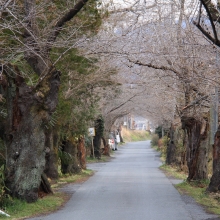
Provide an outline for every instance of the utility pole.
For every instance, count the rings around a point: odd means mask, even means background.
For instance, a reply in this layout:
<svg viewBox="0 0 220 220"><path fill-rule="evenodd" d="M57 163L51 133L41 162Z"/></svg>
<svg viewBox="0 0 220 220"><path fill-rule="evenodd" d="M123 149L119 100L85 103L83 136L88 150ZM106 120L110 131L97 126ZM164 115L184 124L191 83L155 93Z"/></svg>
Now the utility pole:
<svg viewBox="0 0 220 220"><path fill-rule="evenodd" d="M213 145L214 143L214 137L216 132L218 128L218 116L219 104L219 100L218 87L216 82L215 88L214 95L212 97L212 101L210 111L210 119L211 117L210 124L211 124L210 129L211 135L210 140L210 144ZM219 61L218 48L216 48L216 81L218 80L218 63Z"/></svg>

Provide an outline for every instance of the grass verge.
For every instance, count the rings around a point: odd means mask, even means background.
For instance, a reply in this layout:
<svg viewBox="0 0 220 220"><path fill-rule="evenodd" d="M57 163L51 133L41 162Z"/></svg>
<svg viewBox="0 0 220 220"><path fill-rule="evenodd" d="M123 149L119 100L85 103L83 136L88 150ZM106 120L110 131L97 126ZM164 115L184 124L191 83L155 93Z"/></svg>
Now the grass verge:
<svg viewBox="0 0 220 220"><path fill-rule="evenodd" d="M10 215L12 217L7 217L3 215L0 215L0 219L4 220L8 219L19 220L17 219L22 219L39 214L44 214L52 212L58 209L59 206L60 208L65 201L65 195L57 192L52 195L49 195L43 198L38 199L38 201L34 203L26 203L26 202L15 199L14 199L7 204L7 206L4 211Z"/></svg>
<svg viewBox="0 0 220 220"><path fill-rule="evenodd" d="M111 158L111 157L103 155L102 154L100 159L96 158L93 158L89 156L87 156L86 161L88 163L93 163L102 162L106 162L110 160ZM111 153L113 153L112 151Z"/></svg>
<svg viewBox="0 0 220 220"><path fill-rule="evenodd" d="M181 171L180 171L175 167L164 164L161 167L160 165L160 169L164 171L164 172L168 177L172 177L177 179L186 180L187 178L187 174ZM165 161L163 157L162 160L163 161Z"/></svg>
<svg viewBox="0 0 220 220"><path fill-rule="evenodd" d="M57 210L65 204L69 199L69 195L59 191L59 188L69 183L78 183L83 182L89 178L94 173L92 170L86 169L88 170L83 170L81 173L73 175L62 175L57 181L53 181L51 185L54 192L54 194L48 195L42 198L39 198L37 202L33 203L27 203L23 201L15 199L11 200L8 200L5 206L6 207L2 207L3 211L4 211L12 217L7 217L3 215L0 214L0 220L4 220L8 219L17 220L24 219L28 217L39 215L47 214Z"/></svg>
<svg viewBox="0 0 220 220"><path fill-rule="evenodd" d="M159 168L169 177L171 177L184 180L183 181L183 182L179 184L176 184L175 187L180 193L181 194L187 195L193 198L197 203L201 205L205 208L207 212L215 214L220 215L220 194L213 193L206 193L206 189L208 186L209 182L208 180L200 181L196 181L188 182L186 181L187 177L187 176L184 172L180 172L177 168L171 166L165 165L163 165Z"/></svg>
<svg viewBox="0 0 220 220"><path fill-rule="evenodd" d="M215 214L220 215L220 195L214 194L210 194L206 193L206 189L208 185L206 182L194 182L190 183L186 182L181 183L176 185L175 186L181 194L185 194L190 196L194 198L197 203L203 206L209 212Z"/></svg>

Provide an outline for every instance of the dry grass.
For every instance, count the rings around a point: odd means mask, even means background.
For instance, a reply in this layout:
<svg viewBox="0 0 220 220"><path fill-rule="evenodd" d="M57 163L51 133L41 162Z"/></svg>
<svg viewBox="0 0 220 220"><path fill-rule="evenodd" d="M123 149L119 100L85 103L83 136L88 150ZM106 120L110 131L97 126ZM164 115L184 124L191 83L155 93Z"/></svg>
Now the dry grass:
<svg viewBox="0 0 220 220"><path fill-rule="evenodd" d="M149 132L142 130L131 130L124 128L122 130L122 136L125 142L139 141L150 140L150 136Z"/></svg>

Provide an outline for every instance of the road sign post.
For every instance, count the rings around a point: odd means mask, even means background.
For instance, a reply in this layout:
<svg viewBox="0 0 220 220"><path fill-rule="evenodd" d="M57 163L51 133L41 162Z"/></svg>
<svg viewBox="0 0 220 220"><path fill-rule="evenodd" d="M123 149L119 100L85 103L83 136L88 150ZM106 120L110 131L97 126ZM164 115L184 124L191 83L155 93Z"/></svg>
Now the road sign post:
<svg viewBox="0 0 220 220"><path fill-rule="evenodd" d="M94 158L95 157L94 152L93 138L95 135L95 128L93 127L88 129L89 136L93 137L92 138L92 157Z"/></svg>

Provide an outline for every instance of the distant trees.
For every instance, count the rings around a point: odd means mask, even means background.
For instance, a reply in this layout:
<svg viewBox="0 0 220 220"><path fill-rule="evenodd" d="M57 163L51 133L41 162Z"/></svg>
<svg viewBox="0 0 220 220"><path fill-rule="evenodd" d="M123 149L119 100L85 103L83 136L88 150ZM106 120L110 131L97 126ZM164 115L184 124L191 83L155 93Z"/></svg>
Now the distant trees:
<svg viewBox="0 0 220 220"><path fill-rule="evenodd" d="M141 95L132 99L132 101L125 105L117 113L119 114L127 111L139 113L148 117L157 124L167 127L172 126L172 139L170 145L171 149L179 147L176 152L171 150L178 157L182 157L180 163L187 161L189 173L188 180L199 180L207 178L207 166L209 154L211 147L209 134L212 118L210 118L210 113L213 109L213 97L215 93L215 88L219 83L216 74L218 67L216 64L216 49L209 44L204 37L192 23L205 27L212 31L209 40L216 42L215 31L217 23L208 22L208 16L204 17L204 10L208 14L207 10L209 9L216 15L212 17L213 21L218 21L216 11L209 1L202 1L198 11L196 11L197 1L158 1L152 4L144 2L128 3L126 7L119 6L112 12L102 31L91 44L93 48L93 54L105 56L107 53L110 58L108 62L118 68L118 78L123 85L121 88L121 93L117 100L128 100L132 95L134 90L139 91L143 91ZM126 83L133 91L125 90ZM181 137L181 141L175 140ZM194 16L198 14L198 19ZM206 7L205 3L210 4ZM174 133L177 128L178 132ZM182 154L178 151L182 150Z"/></svg>

